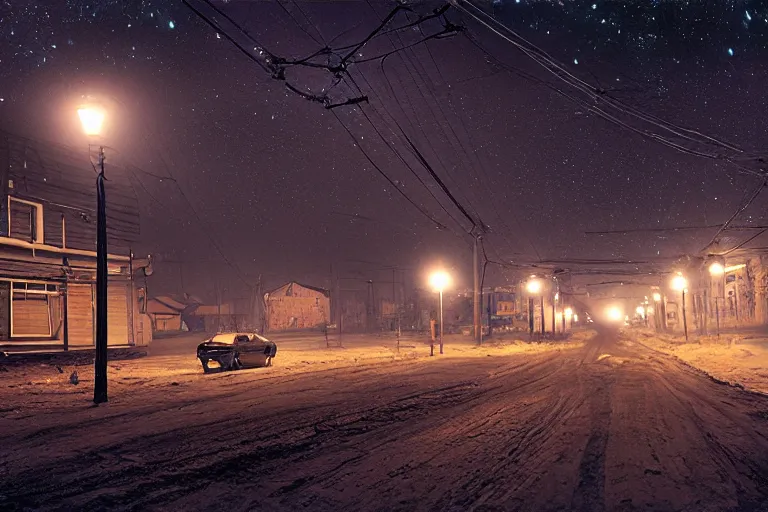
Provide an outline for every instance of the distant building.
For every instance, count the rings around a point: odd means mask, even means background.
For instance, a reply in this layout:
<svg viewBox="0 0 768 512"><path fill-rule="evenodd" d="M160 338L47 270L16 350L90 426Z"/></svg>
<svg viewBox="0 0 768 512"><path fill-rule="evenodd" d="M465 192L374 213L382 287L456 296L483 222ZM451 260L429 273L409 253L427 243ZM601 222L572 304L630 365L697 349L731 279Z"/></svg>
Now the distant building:
<svg viewBox="0 0 768 512"><path fill-rule="evenodd" d="M266 331L277 331L295 329L312 329L330 323L330 292L325 289L294 282L290 282L264 295L265 296L266 312Z"/></svg>
<svg viewBox="0 0 768 512"><path fill-rule="evenodd" d="M0 348L7 350L26 349L61 349L93 347L95 342L96 220L96 180L87 152L16 136L0 131L0 300ZM139 233L138 203L125 171L115 167L108 159L106 170L109 180L106 184L108 227L108 345L147 345L152 337L149 318L145 313L143 278L151 267L149 258L135 259L129 250Z"/></svg>
<svg viewBox="0 0 768 512"><path fill-rule="evenodd" d="M154 297L149 299L147 305L147 312L151 320L154 332L164 332L181 331L183 323L182 316L183 312L188 306L168 296Z"/></svg>

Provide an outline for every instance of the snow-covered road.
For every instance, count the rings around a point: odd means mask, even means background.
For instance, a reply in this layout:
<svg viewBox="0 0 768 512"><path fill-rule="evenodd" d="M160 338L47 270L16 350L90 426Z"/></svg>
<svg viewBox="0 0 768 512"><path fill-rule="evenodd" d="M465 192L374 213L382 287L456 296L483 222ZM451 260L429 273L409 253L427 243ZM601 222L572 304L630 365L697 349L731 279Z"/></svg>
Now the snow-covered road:
<svg viewBox="0 0 768 512"><path fill-rule="evenodd" d="M104 407L64 406L23 414L0 415L0 509L121 510L293 510L350 511L433 510L455 511L642 510L768 510L768 398L720 384L662 354L631 343L618 342L618 333L605 331L579 348L519 355L431 358L256 377L246 372L194 377L163 386L141 386L128 398Z"/></svg>

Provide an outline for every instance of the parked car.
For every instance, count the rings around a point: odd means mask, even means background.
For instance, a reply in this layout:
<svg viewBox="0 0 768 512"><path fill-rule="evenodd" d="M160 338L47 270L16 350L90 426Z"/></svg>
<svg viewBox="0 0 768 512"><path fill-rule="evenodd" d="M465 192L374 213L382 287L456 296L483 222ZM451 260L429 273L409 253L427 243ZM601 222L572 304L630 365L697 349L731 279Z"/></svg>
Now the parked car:
<svg viewBox="0 0 768 512"><path fill-rule="evenodd" d="M209 365L210 360L218 364L219 371L236 370L246 367L267 367L272 365L272 359L276 356L277 348L275 343L256 333L220 333L198 345L197 350L197 357L201 362L204 372L208 373L213 370Z"/></svg>

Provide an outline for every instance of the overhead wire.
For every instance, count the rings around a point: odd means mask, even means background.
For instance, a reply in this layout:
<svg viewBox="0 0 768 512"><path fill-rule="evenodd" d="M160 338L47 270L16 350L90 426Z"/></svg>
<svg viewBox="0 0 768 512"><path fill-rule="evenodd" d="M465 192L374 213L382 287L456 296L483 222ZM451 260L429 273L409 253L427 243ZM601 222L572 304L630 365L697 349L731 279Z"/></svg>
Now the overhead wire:
<svg viewBox="0 0 768 512"><path fill-rule="evenodd" d="M475 176L484 186L490 200L491 205L496 215L502 226L506 231L512 233L499 211L495 196L488 182L488 172L482 160L476 150L470 150L465 147L463 142L454 129L452 124L448 124L456 140L458 141L469 160L469 155L472 154L477 162L478 167L476 172L475 167L468 161L470 170ZM447 93L448 101L467 137L471 148L474 144L470 130L468 130L460 109L455 108L451 102L452 91L449 89ZM532 241L523 228L517 216L513 216L514 220L523 236L534 251L540 260L541 256L536 246ZM431 61L443 83L447 83L430 49L429 44L425 44L426 51ZM501 233L512 253L515 252L512 242L506 234L503 232ZM438 101L438 106L446 119L447 121L447 116ZM485 179L482 179L477 172L484 174Z"/></svg>
<svg viewBox="0 0 768 512"><path fill-rule="evenodd" d="M646 113L608 96L574 75L545 52L481 9L468 0L454 0L454 4L463 12L496 34L512 44L560 80L580 91L596 101L600 101L621 112L651 124L680 138L704 145L711 144L735 153L744 153L741 149L734 145L691 129L678 126ZM755 171L739 163L733 155L725 155L715 152L708 152L688 147L655 133L632 126L600 108L577 99L558 90L560 94L577 101L587 109L603 118L648 138L653 139L676 150L696 156L727 161L743 172L761 176L766 170ZM511 33L515 39L503 34L501 30Z"/></svg>
<svg viewBox="0 0 768 512"><path fill-rule="evenodd" d="M208 0L201 0L208 6L231 23L244 35L250 39L267 55L266 59L258 59L240 43L205 16L201 11L190 4L190 0L184 0L185 4L189 6L197 15L218 31L222 31L226 38L243 52L247 57L258 62L264 70L274 74L275 68L275 63L281 60L268 51L245 30L227 15ZM334 111L334 116L339 122L350 137L355 141L355 145L380 174L411 204L436 225L439 229L448 229L438 221L422 207L405 194L393 181L372 159L357 141L354 135ZM399 5L391 11L376 29L360 42L355 45L354 49L341 58L342 65L387 25L396 14L406 8ZM299 92L306 97L310 96L294 88L294 92ZM271 65L266 65L264 61Z"/></svg>

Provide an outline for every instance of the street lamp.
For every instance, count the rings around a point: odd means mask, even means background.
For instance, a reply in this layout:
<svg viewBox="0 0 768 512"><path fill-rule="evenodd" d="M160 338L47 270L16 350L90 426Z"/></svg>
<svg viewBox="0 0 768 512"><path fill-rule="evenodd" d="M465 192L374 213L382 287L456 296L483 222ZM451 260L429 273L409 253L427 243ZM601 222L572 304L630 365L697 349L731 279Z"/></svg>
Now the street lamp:
<svg viewBox="0 0 768 512"><path fill-rule="evenodd" d="M717 292L715 296L716 323L717 327L717 337L720 338L720 326L719 311L720 281L725 275L725 268L721 263L717 262L713 262L709 267L709 272L712 278L718 278ZM724 285L723 287L723 296L724 294ZM711 286L710 291L711 293Z"/></svg>
<svg viewBox="0 0 768 512"><path fill-rule="evenodd" d="M447 273L443 271L436 271L430 275L429 282L432 288L439 293L439 314L440 332L439 336L440 350L440 354L443 354L443 292L446 287L450 285L451 279ZM433 352L433 347L430 351Z"/></svg>
<svg viewBox="0 0 768 512"><path fill-rule="evenodd" d="M96 288L96 352L94 364L95 377L94 382L94 403L98 404L108 401L107 386L107 298L108 288L106 212L106 204L104 184L104 147L99 146L99 170L96 183L97 187L97 265ZM95 107L84 107L77 110L84 132L87 136L94 137L100 135L105 115L103 110Z"/></svg>
<svg viewBox="0 0 768 512"><path fill-rule="evenodd" d="M526 289L529 294L529 325L530 335L533 336L534 330L534 311L533 296L540 295L541 305L541 334L544 335L544 301L542 292L543 288L542 282L533 275L526 285Z"/></svg>
<svg viewBox="0 0 768 512"><path fill-rule="evenodd" d="M573 310L571 307L567 307L564 311L564 317L571 326L572 327L573 318L574 318ZM564 328L564 333L565 331L565 326Z"/></svg>
<svg viewBox="0 0 768 512"><path fill-rule="evenodd" d="M686 341L688 341L687 321L686 314L686 307L685 300L686 292L688 284L686 278L681 274L677 274L672 280L672 288L677 291L680 291L682 295L682 312L684 332Z"/></svg>

